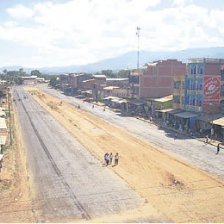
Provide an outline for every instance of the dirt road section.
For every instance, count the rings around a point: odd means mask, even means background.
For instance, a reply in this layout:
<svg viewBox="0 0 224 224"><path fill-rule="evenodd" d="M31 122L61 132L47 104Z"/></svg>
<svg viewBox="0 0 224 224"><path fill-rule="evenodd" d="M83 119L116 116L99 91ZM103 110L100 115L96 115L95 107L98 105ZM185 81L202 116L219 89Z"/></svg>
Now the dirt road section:
<svg viewBox="0 0 224 224"><path fill-rule="evenodd" d="M37 92L33 96L39 103L44 108L56 119L103 163L103 156L105 152L117 152L121 155L119 166L111 168L145 199L148 203L161 212L174 222L224 222L223 206L224 196L224 183L208 174L168 154L163 150L150 145L127 132L117 127L99 119L81 110L64 103L60 107L60 100L52 96L42 92ZM147 210L143 215L147 215Z"/></svg>
<svg viewBox="0 0 224 224"><path fill-rule="evenodd" d="M26 160L22 150L20 133L21 133L20 127L18 125L17 118L14 113L14 109L13 107L11 113L13 125L13 143L11 146L7 146L6 151L2 152L4 153L3 167L1 176L0 189L0 222L36 222L35 214L32 208L32 201L30 196L29 179L27 178L26 165Z"/></svg>

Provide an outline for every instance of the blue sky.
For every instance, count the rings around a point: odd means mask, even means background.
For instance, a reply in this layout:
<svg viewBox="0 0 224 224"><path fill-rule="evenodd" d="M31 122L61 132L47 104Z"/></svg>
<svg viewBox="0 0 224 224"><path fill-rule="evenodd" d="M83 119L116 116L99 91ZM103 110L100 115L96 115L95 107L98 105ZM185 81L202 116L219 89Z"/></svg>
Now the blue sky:
<svg viewBox="0 0 224 224"><path fill-rule="evenodd" d="M61 66L93 63L100 60L117 56L130 51L136 50L137 45L136 30L137 25L141 28L140 45L141 50L157 51L160 50L179 50L192 48L224 46L224 0L106 0L0 0L0 66L12 66L17 65L27 67Z"/></svg>

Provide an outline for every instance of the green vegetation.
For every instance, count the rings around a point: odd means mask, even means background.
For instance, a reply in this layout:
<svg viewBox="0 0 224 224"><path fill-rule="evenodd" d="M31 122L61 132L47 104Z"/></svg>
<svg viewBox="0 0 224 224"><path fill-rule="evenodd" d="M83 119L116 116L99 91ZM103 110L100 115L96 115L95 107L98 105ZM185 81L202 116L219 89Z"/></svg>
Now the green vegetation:
<svg viewBox="0 0 224 224"><path fill-rule="evenodd" d="M43 74L38 70L34 70L29 74L24 71L23 68L21 68L17 71L8 71L5 69L1 75L0 73L0 79L3 80L7 81L7 86L13 84L21 85L23 82L22 76L28 76L32 75L36 76L40 78L44 78L49 80L52 76L47 74Z"/></svg>
<svg viewBox="0 0 224 224"><path fill-rule="evenodd" d="M102 70L101 73L95 73L98 74L102 74L106 75L107 78L128 78L130 74L130 70L126 69L128 70L121 70L117 72L115 72L111 70Z"/></svg>
<svg viewBox="0 0 224 224"><path fill-rule="evenodd" d="M10 182L5 182L1 188L3 190L8 190L11 186L11 182L9 181Z"/></svg>

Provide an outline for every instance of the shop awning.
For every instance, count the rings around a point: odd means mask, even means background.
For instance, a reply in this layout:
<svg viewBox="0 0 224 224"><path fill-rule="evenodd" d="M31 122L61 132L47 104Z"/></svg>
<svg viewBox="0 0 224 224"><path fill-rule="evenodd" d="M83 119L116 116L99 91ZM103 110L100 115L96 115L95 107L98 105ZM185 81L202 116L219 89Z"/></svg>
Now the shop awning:
<svg viewBox="0 0 224 224"><path fill-rule="evenodd" d="M181 118L188 118L195 117L199 116L199 114L195 114L190 112L180 112L182 113L178 113L174 115Z"/></svg>
<svg viewBox="0 0 224 224"><path fill-rule="evenodd" d="M214 120L213 119L213 124L220 125L220 126L224 126L224 117L221 117L221 118Z"/></svg>
<svg viewBox="0 0 224 224"><path fill-rule="evenodd" d="M129 101L129 103L134 105L139 106L145 104L143 102L135 101L137 102Z"/></svg>
<svg viewBox="0 0 224 224"><path fill-rule="evenodd" d="M0 136L0 145L5 145L6 143L6 136Z"/></svg>
<svg viewBox="0 0 224 224"><path fill-rule="evenodd" d="M173 109L169 111L167 111L167 113L172 114L174 114L182 112L182 110L180 109Z"/></svg>
<svg viewBox="0 0 224 224"><path fill-rule="evenodd" d="M168 112L174 110L172 108L168 108L166 109L156 110L156 112L162 112L163 113Z"/></svg>
<svg viewBox="0 0 224 224"><path fill-rule="evenodd" d="M199 120L207 122L211 122L212 120L216 120L222 117L223 117L223 115L219 113L214 113L216 114L205 114L201 115L196 119Z"/></svg>
<svg viewBox="0 0 224 224"><path fill-rule="evenodd" d="M0 130L7 130L6 121L5 123L5 118L0 118Z"/></svg>

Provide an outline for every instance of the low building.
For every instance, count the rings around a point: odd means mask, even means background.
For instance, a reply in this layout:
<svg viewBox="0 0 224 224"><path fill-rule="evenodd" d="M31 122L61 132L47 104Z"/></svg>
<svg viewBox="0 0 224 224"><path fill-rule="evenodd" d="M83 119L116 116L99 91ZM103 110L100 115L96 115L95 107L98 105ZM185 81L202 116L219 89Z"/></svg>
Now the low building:
<svg viewBox="0 0 224 224"><path fill-rule="evenodd" d="M115 89L119 89L119 87L117 86L107 86L103 88L104 93L104 97L111 96L113 96L113 93Z"/></svg>
<svg viewBox="0 0 224 224"><path fill-rule="evenodd" d="M108 86L114 86L123 87L127 87L129 84L129 78L106 78L107 87Z"/></svg>
<svg viewBox="0 0 224 224"><path fill-rule="evenodd" d="M24 76L22 77L23 81L23 84L26 85L36 85L37 83L37 76Z"/></svg>
<svg viewBox="0 0 224 224"><path fill-rule="evenodd" d="M177 59L170 59L166 60L156 61L155 62L145 64L146 68L133 71L130 75L130 85L132 94L132 98L141 99L162 97L173 94L173 88L174 76L184 76L186 69L186 64L176 60Z"/></svg>

